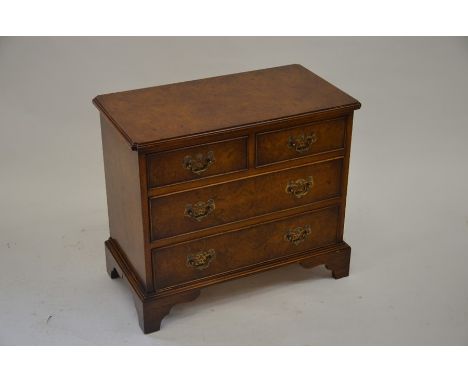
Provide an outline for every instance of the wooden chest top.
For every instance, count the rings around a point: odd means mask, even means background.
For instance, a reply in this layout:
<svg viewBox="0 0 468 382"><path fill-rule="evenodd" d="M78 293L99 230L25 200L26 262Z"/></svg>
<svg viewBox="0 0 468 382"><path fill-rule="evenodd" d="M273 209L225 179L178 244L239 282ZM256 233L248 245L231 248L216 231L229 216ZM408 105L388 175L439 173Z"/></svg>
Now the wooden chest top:
<svg viewBox="0 0 468 382"><path fill-rule="evenodd" d="M358 101L300 65L290 65L278 67L179 83L121 92L97 96L92 102L109 118L135 150L153 143L188 136L201 135L214 132L218 133L259 123L280 120L293 116L337 109L357 109L361 106Z"/></svg>

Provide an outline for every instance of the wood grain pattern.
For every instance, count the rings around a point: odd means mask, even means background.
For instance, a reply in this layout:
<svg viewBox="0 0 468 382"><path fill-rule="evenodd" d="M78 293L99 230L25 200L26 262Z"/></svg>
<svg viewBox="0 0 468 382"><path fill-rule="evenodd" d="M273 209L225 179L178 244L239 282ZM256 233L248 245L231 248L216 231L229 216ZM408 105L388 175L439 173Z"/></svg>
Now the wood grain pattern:
<svg viewBox="0 0 468 382"><path fill-rule="evenodd" d="M133 298L138 317L140 327L145 334L159 330L163 319L170 311L175 304L192 301L200 295L200 290L194 289L176 294L161 296L148 294L135 285L134 276L123 259L121 253L112 241L108 241L105 248L106 260L106 268L111 279L122 278L126 278L133 293Z"/></svg>
<svg viewBox="0 0 468 382"><path fill-rule="evenodd" d="M159 331L162 321L174 304L191 301L207 286L251 275L297 262L307 268L324 264L336 279L349 275L351 249L343 240L347 187L352 129L353 111L360 107L359 102L299 65L281 67L100 96L92 100L100 111L109 217L110 237L105 243L106 267L110 278L125 278L131 289L143 333Z"/></svg>
<svg viewBox="0 0 468 382"><path fill-rule="evenodd" d="M337 243L338 208L335 206L285 219L224 234L208 237L171 247L153 250L154 276L154 283L156 288L162 288L198 279L255 264L324 246ZM215 251L216 257L205 270L187 266L187 256L211 249ZM310 226L310 234L301 242L296 245L284 238L291 228Z"/></svg>
<svg viewBox="0 0 468 382"><path fill-rule="evenodd" d="M334 205L339 205L342 200L342 196L332 198L323 200L309 204L306 204L289 209L279 211L275 211L271 213L240 220L230 223L219 225L196 231L191 231L186 233L157 240L150 243L152 249L170 246L197 239L201 237L214 235L233 230L237 230L278 219L286 218L297 214L301 214L308 211L328 207Z"/></svg>
<svg viewBox="0 0 468 382"><path fill-rule="evenodd" d="M148 187L159 187L171 184L196 180L221 174L226 174L247 169L247 137L240 137L234 139L189 147L148 155ZM214 162L204 171L199 174L193 172L185 168L183 164L186 157L196 159L197 157L206 158L209 152L213 153Z"/></svg>
<svg viewBox="0 0 468 382"><path fill-rule="evenodd" d="M106 185L110 236L115 238L133 266L144 286L151 281L147 279L144 252L144 240L139 171L138 154L129 150L127 144L121 136L109 123L105 117L101 115L101 125L104 165Z"/></svg>
<svg viewBox="0 0 468 382"><path fill-rule="evenodd" d="M146 145L153 142L210 131L222 131L226 128L295 115L339 108L355 109L360 107L359 102L323 79L298 64L279 67L174 84L153 87L98 96L94 101L96 105L102 112L111 117L114 123L131 145Z"/></svg>
<svg viewBox="0 0 468 382"><path fill-rule="evenodd" d="M260 166L316 154L344 148L345 124L345 118L339 118L330 120L317 122L271 132L261 133L257 134L256 139L256 165ZM306 148L301 151L289 145L290 140L298 139L304 137L314 138L314 141L311 140L305 144Z"/></svg>
<svg viewBox="0 0 468 382"><path fill-rule="evenodd" d="M218 225L303 205L340 195L341 183L342 159L328 161L300 167L256 177L186 191L162 197L150 199L151 237L155 240ZM199 222L184 215L187 205L192 205L200 201L206 202L211 199L215 205L215 210ZM286 187L290 181L305 179L310 176L313 178L313 184L309 192L301 198L296 198L286 192Z"/></svg>
<svg viewBox="0 0 468 382"><path fill-rule="evenodd" d="M248 267L243 268L237 271L223 273L215 277L210 277L173 288L149 293L144 291L136 281L134 274L119 249L111 238L106 243L106 260L107 272L111 278L124 278L132 291L141 329L145 333L150 333L160 329L162 320L175 304L191 301L199 296L201 288L217 283L243 277L277 268L288 264L297 263L306 268L310 268L322 265L331 270L334 278L346 277L349 273L349 263L351 248L344 242L322 248L317 249L312 252L304 252Z"/></svg>

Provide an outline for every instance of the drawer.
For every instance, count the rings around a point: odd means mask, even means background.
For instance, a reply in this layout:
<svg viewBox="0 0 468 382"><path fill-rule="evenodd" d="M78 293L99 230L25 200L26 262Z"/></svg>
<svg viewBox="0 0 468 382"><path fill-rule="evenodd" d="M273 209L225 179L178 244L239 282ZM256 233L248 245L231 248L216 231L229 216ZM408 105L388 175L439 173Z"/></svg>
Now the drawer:
<svg viewBox="0 0 468 382"><path fill-rule="evenodd" d="M154 283L157 289L179 284L234 270L275 259L285 257L332 244L337 243L337 234L339 207L335 206L272 222L259 225L236 231L221 234L169 247L152 250Z"/></svg>
<svg viewBox="0 0 468 382"><path fill-rule="evenodd" d="M195 180L202 177L206 177L238 171L247 169L247 136L233 139L179 149L162 152L148 155L147 159L148 179L148 187L153 188L183 182Z"/></svg>
<svg viewBox="0 0 468 382"><path fill-rule="evenodd" d="M345 140L345 117L341 118L307 124L272 132L257 133L256 138L256 165L260 166L316 154L343 148Z"/></svg>
<svg viewBox="0 0 468 382"><path fill-rule="evenodd" d="M244 219L273 212L287 209L338 196L341 190L342 158L316 163L239 180L177 193L172 195L150 198L150 220L152 240L156 240Z"/></svg>

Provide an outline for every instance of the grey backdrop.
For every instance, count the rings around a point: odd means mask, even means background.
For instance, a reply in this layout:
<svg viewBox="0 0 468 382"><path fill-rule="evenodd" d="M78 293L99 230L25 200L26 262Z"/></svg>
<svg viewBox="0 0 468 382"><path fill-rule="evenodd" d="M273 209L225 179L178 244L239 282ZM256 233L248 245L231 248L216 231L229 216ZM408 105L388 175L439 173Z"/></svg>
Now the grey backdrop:
<svg viewBox="0 0 468 382"><path fill-rule="evenodd" d="M468 344L468 38L0 38L0 344L435 344ZM363 108L355 113L345 237L353 248L351 277L335 281L323 267L309 270L294 266L205 289L197 301L177 306L163 322L162 331L146 336L141 333L129 290L122 280L110 280L105 272L103 242L108 236L104 177L98 114L90 100L98 94L276 66L298 62L362 101Z"/></svg>

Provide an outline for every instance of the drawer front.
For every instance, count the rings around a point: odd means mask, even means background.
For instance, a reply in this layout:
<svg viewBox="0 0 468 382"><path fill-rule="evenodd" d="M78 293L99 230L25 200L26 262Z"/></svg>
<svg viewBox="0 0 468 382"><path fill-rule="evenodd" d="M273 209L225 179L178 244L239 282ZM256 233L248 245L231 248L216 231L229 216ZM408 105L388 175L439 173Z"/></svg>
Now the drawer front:
<svg viewBox="0 0 468 382"><path fill-rule="evenodd" d="M233 172L247 169L247 137L241 137L235 139L168 151L148 155L147 163L148 175L148 188L159 187L171 184L194 180L205 177Z"/></svg>
<svg viewBox="0 0 468 382"><path fill-rule="evenodd" d="M154 249L152 253L153 261L154 282L157 289L188 282L210 276L302 252L336 243L339 209L338 205L306 213L289 218L263 224L237 231L217 235L162 249Z"/></svg>
<svg viewBox="0 0 468 382"><path fill-rule="evenodd" d="M299 206L340 195L341 184L342 158L257 176L245 179L178 193L167 196L150 198L151 240L164 238L269 213Z"/></svg>
<svg viewBox="0 0 468 382"><path fill-rule="evenodd" d="M283 161L343 148L345 140L345 117L336 119L318 122L272 132L259 133L256 137L257 154L256 159L256 164L260 166Z"/></svg>

